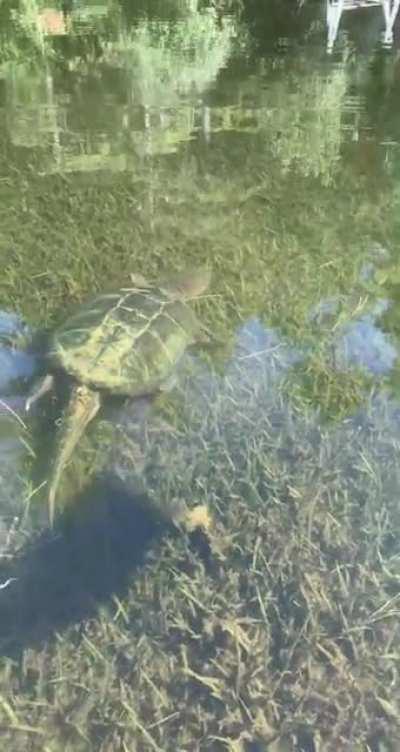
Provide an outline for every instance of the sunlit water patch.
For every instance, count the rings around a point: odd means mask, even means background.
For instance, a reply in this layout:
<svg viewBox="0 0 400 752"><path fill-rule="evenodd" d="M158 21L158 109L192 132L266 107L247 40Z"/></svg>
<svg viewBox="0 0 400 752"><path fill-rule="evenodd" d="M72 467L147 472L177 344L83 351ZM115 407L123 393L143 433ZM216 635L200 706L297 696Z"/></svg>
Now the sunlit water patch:
<svg viewBox="0 0 400 752"><path fill-rule="evenodd" d="M375 375L382 375L390 373L399 357L398 344L392 341L390 336L381 330L376 319L388 306L387 301L382 301L382 305L378 307L378 314L371 313L364 315L357 320L344 326L338 333L336 340L333 345L335 364L337 368L356 367L363 368Z"/></svg>
<svg viewBox="0 0 400 752"><path fill-rule="evenodd" d="M337 369L342 370L353 368L360 368L376 376L390 374L396 363L399 355L399 345L395 337L382 329L380 319L394 305L387 299L376 299L369 311L354 314L346 323L340 323L340 311L345 301L333 298L321 301L313 310L310 320L317 325L326 339L328 331L328 348L331 352L332 366Z"/></svg>
<svg viewBox="0 0 400 752"><path fill-rule="evenodd" d="M30 379L35 371L36 363L36 359L34 355L22 350L21 346L28 341L29 335L29 327L14 314L8 313L4 311L0 313L0 391L4 393L11 388L18 382L26 381Z"/></svg>

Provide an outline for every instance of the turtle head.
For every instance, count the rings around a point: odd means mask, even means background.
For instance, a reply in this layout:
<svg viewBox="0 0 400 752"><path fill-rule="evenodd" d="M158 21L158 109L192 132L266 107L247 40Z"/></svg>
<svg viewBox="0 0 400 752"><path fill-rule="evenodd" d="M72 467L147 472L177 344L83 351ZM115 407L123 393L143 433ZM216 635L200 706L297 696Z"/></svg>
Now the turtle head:
<svg viewBox="0 0 400 752"><path fill-rule="evenodd" d="M180 299L187 299L199 296L208 288L211 280L211 271L205 267L200 267L194 270L186 271L177 274L170 278L163 281L162 286L166 293L173 298Z"/></svg>

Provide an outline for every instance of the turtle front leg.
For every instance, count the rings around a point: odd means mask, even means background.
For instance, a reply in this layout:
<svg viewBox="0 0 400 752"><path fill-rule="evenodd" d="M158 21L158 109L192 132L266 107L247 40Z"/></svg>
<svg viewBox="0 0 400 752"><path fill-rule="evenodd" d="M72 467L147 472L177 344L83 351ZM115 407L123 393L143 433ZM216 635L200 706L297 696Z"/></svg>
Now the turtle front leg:
<svg viewBox="0 0 400 752"><path fill-rule="evenodd" d="M27 399L25 403L25 410L27 413L30 409L33 403L39 399L46 393L52 389L54 385L54 378L52 374L47 374L39 383L34 391Z"/></svg>
<svg viewBox="0 0 400 752"><path fill-rule="evenodd" d="M101 402L100 394L82 383L72 389L70 400L66 407L61 424L57 433L57 448L49 484L48 504L50 524L53 528L56 510L56 495L63 471L86 427L99 410Z"/></svg>

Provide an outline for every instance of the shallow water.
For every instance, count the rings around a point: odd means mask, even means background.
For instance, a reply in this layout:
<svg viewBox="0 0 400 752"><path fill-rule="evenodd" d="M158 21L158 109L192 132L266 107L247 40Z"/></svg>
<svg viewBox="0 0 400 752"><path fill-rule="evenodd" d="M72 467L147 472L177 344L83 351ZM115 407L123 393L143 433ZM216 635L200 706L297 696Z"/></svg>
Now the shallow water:
<svg viewBox="0 0 400 752"><path fill-rule="evenodd" d="M311 359L319 358L334 380L336 374L353 372L366 377L366 388L394 397L398 356L398 164L400 155L397 124L400 102L396 94L399 71L397 27L392 50L379 47L382 20L379 9L344 18L331 56L326 54L327 33L324 16L311 5L263 16L250 8L242 14L180 8L171 22L171 9L144 3L134 16L120 7L72 5L68 13L31 6L31 16L4 14L0 100L0 130L3 147L1 251L4 273L0 288L0 304L7 310L15 308L38 327L58 320L92 289L126 282L127 269L152 274L201 262L210 265L214 278L211 296L203 308L207 324L231 344L231 351L252 331L254 353L272 348L286 353L286 369L296 365L294 384ZM19 321L3 316L1 321L0 388L5 395L16 375L26 388L38 362L6 341ZM10 421L13 413L5 406L1 420ZM317 411L325 396L314 392ZM336 419L334 404L327 406L331 418Z"/></svg>
<svg viewBox="0 0 400 752"><path fill-rule="evenodd" d="M79 495L106 472L132 492L166 504L184 498L213 503L222 517L230 499L245 498L251 508L274 506L291 489L320 487L331 499L362 499L369 516L363 532L385 515L387 552L378 548L377 558L388 555L387 568L397 577L400 523L397 501L400 491L397 462L399 440L400 232L400 34L397 20L392 48L381 48L382 11L375 7L344 16L332 53L328 54L324 3L244 3L225 4L225 13L184 2L143 2L130 3L65 3L66 13L27 2L17 11L8 2L0 8L0 387L0 554L18 517L27 526L33 508L45 509L45 497L38 489L47 476L59 412L53 401L45 399L34 415L24 415L24 399L40 366L40 355L24 348L31 331L55 325L93 291L128 284L131 272L149 277L206 263L214 275L208 293L193 304L217 344L208 351L188 354L179 366L176 383L161 404L112 402L91 426L69 471L69 496Z"/></svg>
<svg viewBox="0 0 400 752"><path fill-rule="evenodd" d="M253 330L255 352L260 338L273 347L293 350L289 362L305 365L318 352L332 373L353 370L377 378L377 390L395 379L398 354L396 277L399 200L396 184L399 155L396 122L400 104L395 94L399 71L396 26L393 49L379 47L382 20L378 9L343 18L332 55L326 56L327 33L324 16L312 7L254 16L252 10L218 16L213 10L179 11L171 22L170 10L144 3L135 17L116 7L72 5L69 13L33 6L23 34L15 16L3 16L10 46L3 37L0 102L1 108L3 227L1 250L5 271L0 301L9 311L14 305L37 325L58 319L92 288L125 281L126 267L146 273L205 262L214 270L214 292L222 296L213 312L212 296L206 310L212 328L233 342ZM27 381L34 374L34 359L4 341L18 320L3 317L0 386L5 394L15 374Z"/></svg>

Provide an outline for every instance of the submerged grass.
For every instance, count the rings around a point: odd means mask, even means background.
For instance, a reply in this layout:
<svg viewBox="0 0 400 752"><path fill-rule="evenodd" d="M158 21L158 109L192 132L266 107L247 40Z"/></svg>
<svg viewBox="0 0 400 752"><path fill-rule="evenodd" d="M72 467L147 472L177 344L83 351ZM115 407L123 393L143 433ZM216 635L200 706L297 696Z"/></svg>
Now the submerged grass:
<svg viewBox="0 0 400 752"><path fill-rule="evenodd" d="M301 412L282 402L270 354L231 362L224 378L203 372L180 383L180 399L185 418L162 432L151 416L139 427L125 409L119 421L119 440L107 438L103 448L108 472L121 477L130 494L117 504L115 491L103 484L93 491L89 514L59 532L59 540L36 543L12 570L18 579L1 593L2 641L0 724L7 749L91 750L279 750L395 750L399 742L397 686L399 651L399 513L392 494L400 481L395 462L398 431L390 406L371 402L367 411L339 425L322 428L314 412ZM145 459L141 472L142 493L166 506L177 502L209 504L216 522L209 540L172 532L159 538L162 528L143 525L132 491L139 473L132 453L122 449L140 443ZM368 421L368 431L360 434L361 421ZM138 570L139 552L147 555ZM56 631L47 643L42 638Z"/></svg>
<svg viewBox="0 0 400 752"><path fill-rule="evenodd" d="M78 513L65 520L53 538L44 531L2 562L2 582L17 578L0 592L0 725L3 744L9 750L131 751L314 752L393 752L399 747L399 587L398 434L395 405L376 397L368 379L355 372L343 372L326 356L340 315L318 327L312 314L316 305L340 294L350 312L379 293L372 280L366 285L360 273L374 239L390 246L388 185L370 199L360 178L345 168L329 191L309 179L283 177L269 157L236 148L227 163L216 142L205 163L188 149L187 159L138 163L137 172L113 177L100 172L96 184L89 178L38 175L38 164L5 170L2 184L0 307L16 309L37 325L52 325L92 290L125 282L130 271L149 276L205 262L215 273L211 291L198 302L201 316L218 339L228 343L218 364L188 358L173 397L138 420L136 408L119 407L117 429L95 424L77 460L95 476L88 488L77 488ZM153 513L180 504L207 503L216 521L210 538L173 531ZM18 165L17 152L3 142L0 158L3 165ZM252 339L254 317L260 318L272 338Z"/></svg>

